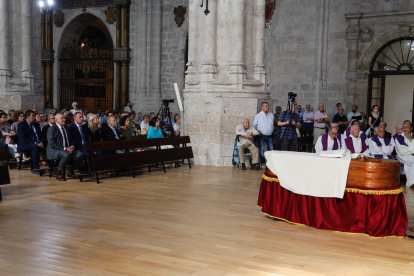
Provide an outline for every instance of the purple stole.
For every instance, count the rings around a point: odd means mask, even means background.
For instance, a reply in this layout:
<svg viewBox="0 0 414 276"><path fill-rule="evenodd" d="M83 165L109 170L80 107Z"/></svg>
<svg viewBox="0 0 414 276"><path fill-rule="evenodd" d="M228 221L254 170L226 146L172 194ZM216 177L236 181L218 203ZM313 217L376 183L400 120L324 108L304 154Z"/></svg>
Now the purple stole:
<svg viewBox="0 0 414 276"><path fill-rule="evenodd" d="M383 146L379 139L380 138L376 135L372 137L371 140L376 143L378 147L382 147ZM390 144L390 141L385 137L383 138L386 145L386 146ZM375 158L381 158L379 159L383 158L383 155L374 155ZM388 156L388 159L392 159L394 160L396 159L392 156L390 155L386 155Z"/></svg>
<svg viewBox="0 0 414 276"><path fill-rule="evenodd" d="M328 149L328 139L329 133L325 133L327 134L323 134L321 139L323 147L323 151L327 151ZM337 135L340 137L336 137L334 141L333 149L331 150L337 150L339 149L338 144L338 140L339 138L339 143L342 147L341 142L341 138L340 134Z"/></svg>
<svg viewBox="0 0 414 276"><path fill-rule="evenodd" d="M361 134L360 132L360 137L361 139L365 139L366 141L366 135L363 131ZM348 133L348 128L346 132L346 137L350 137L351 134L350 130Z"/></svg>
<svg viewBox="0 0 414 276"><path fill-rule="evenodd" d="M399 137L399 134L397 133L393 136L392 137L394 140L395 141L398 135Z"/></svg>
<svg viewBox="0 0 414 276"><path fill-rule="evenodd" d="M346 129L345 133L346 137L350 137L349 136L351 132L351 127L350 127Z"/></svg>
<svg viewBox="0 0 414 276"><path fill-rule="evenodd" d="M352 137L349 137L345 139L345 143L348 150L349 149L352 152L350 153L355 153L355 149L354 149ZM366 143L365 142L365 138L361 138L363 137L359 138L361 139L361 143L362 149L361 153L364 153L367 149Z"/></svg>
<svg viewBox="0 0 414 276"><path fill-rule="evenodd" d="M396 138L396 139L399 143L401 145L408 146L405 142L404 135L398 135Z"/></svg>

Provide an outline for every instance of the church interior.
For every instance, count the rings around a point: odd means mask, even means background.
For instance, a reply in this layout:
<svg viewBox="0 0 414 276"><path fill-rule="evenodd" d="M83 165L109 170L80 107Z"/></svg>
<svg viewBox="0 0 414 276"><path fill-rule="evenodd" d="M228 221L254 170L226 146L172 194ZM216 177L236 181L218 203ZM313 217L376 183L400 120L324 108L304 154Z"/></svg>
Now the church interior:
<svg viewBox="0 0 414 276"><path fill-rule="evenodd" d="M7 0L0 1L0 275L343 275L414 275L414 112L414 0Z"/></svg>

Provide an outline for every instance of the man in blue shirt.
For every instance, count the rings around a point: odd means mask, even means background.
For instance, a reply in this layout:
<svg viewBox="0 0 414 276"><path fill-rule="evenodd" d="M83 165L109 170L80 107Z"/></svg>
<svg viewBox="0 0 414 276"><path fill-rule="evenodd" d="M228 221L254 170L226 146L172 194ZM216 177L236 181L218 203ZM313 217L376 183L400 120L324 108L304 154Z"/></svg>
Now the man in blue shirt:
<svg viewBox="0 0 414 276"><path fill-rule="evenodd" d="M280 136L281 140L281 151L296 151L297 142L298 142L296 134L296 128L300 128L300 115L294 111L298 103L294 102L290 104L290 112L284 111L279 116L278 124L281 128L281 132Z"/></svg>
<svg viewBox="0 0 414 276"><path fill-rule="evenodd" d="M265 159L264 152L265 142L267 146L267 151L273 151L273 139L272 135L274 130L274 115L269 112L269 105L267 102L263 102L261 106L262 110L261 112L257 114L255 118L253 123L253 127L259 132L259 151L261 164L265 164L266 160Z"/></svg>
<svg viewBox="0 0 414 276"><path fill-rule="evenodd" d="M331 120L332 122L334 117L337 113L338 115L338 109L342 107L341 103L337 103L336 105L337 109L334 110L332 114L332 118ZM343 109L343 115L347 116L347 114L344 108Z"/></svg>

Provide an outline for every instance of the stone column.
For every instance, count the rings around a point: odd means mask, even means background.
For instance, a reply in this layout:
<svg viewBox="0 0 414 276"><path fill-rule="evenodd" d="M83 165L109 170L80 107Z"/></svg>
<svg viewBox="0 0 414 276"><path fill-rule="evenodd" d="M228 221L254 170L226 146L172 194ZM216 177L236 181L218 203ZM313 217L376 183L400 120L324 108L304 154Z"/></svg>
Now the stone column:
<svg viewBox="0 0 414 276"><path fill-rule="evenodd" d="M121 103L121 108L124 107L129 99L128 97L129 87L129 65L130 61L128 60L126 60L122 62L122 84Z"/></svg>
<svg viewBox="0 0 414 276"><path fill-rule="evenodd" d="M217 50L217 12L218 14L217 5L217 0L209 0L209 8L210 12L207 16L203 16L204 26L204 45L202 62L202 66L203 72L208 80L212 80L212 79L216 78L217 70L216 52ZM201 9L200 7L197 9Z"/></svg>
<svg viewBox="0 0 414 276"><path fill-rule="evenodd" d="M31 21L32 19L32 0L22 0L21 4L22 12L21 32L22 46L22 70L21 68L22 74L23 79L24 78L25 82L29 84L28 90L32 90L33 88L32 60L32 42L31 44L32 36L32 29L31 31L32 25Z"/></svg>
<svg viewBox="0 0 414 276"><path fill-rule="evenodd" d="M122 108L121 89L121 79L122 73L121 69L122 67L122 63L119 59L115 61L116 65L116 72L115 91L115 108Z"/></svg>
<svg viewBox="0 0 414 276"><path fill-rule="evenodd" d="M188 37L189 41L188 50L188 61L187 65L188 67L186 73L187 77L187 81L192 82L196 80L197 76L197 61L196 63L198 53L197 49L198 33L198 20L199 0L189 0L189 26Z"/></svg>
<svg viewBox="0 0 414 276"><path fill-rule="evenodd" d="M348 98L353 102L356 95L357 70L357 65L359 54L359 44L360 28L356 26L346 29L348 48L348 61L346 77L347 80L346 85L346 93Z"/></svg>
<svg viewBox="0 0 414 276"><path fill-rule="evenodd" d="M49 10L48 12L44 11L44 14L41 14L43 26L42 24L41 43L42 48L41 51L42 67L42 71L44 79L44 92L45 102L51 102L53 105L53 73L54 61L53 38L53 10Z"/></svg>
<svg viewBox="0 0 414 276"><path fill-rule="evenodd" d="M244 68L245 64L244 59L244 52L245 48L244 43L244 32L245 0L234 0L231 2L233 6L232 14L228 17L232 17L231 26L231 30L232 44L231 59L229 71L230 81L235 84L240 88L245 78L245 73Z"/></svg>
<svg viewBox="0 0 414 276"><path fill-rule="evenodd" d="M0 0L0 58L0 81L1 89L5 88L9 79L11 70L10 67L10 45L9 24L9 3L12 3L8 0Z"/></svg>
<svg viewBox="0 0 414 276"><path fill-rule="evenodd" d="M265 35L265 0L255 0L254 15L254 50L253 77L257 80L265 84L266 86L266 76L264 60L265 43L264 39Z"/></svg>
<svg viewBox="0 0 414 276"><path fill-rule="evenodd" d="M151 0L151 9L152 23L151 30L152 34L151 55L151 61L149 65L150 69L150 86L153 100L154 100L156 105L161 104L160 99L161 101L161 58L162 36L162 0Z"/></svg>

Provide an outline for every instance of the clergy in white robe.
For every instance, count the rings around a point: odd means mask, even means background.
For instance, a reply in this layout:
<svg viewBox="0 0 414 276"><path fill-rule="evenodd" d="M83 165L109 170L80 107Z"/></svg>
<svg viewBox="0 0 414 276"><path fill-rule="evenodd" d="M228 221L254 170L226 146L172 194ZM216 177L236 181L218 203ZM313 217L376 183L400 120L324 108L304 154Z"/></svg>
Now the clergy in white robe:
<svg viewBox="0 0 414 276"><path fill-rule="evenodd" d="M391 141L391 143L395 148L396 144L396 139L398 135L402 135L404 131L403 129L403 125L399 124L395 127L396 131L396 134L393 135Z"/></svg>
<svg viewBox="0 0 414 276"><path fill-rule="evenodd" d="M399 160L404 164L404 170L407 178L406 185L413 189L414 189L414 155L413 157L414 151L414 142L411 133L412 128L411 123L408 122L404 124L404 134L396 136L396 151L398 155Z"/></svg>
<svg viewBox="0 0 414 276"><path fill-rule="evenodd" d="M351 133L350 137L346 138L344 147L354 154L354 153L366 156L366 157L370 157L368 148L367 147L365 142L365 138L359 136L360 128L358 125L353 125L351 128Z"/></svg>
<svg viewBox="0 0 414 276"><path fill-rule="evenodd" d="M335 150L339 150L343 148L343 142L342 135L338 132L339 128L334 125L336 124L332 124L328 133L324 134L318 138L317 142L315 146L315 150L317 154L324 152Z"/></svg>
<svg viewBox="0 0 414 276"><path fill-rule="evenodd" d="M379 127L376 135L372 137L369 143L369 152L371 156L371 157L385 159L391 159L395 160L395 159L392 155L393 149L394 151L394 147L388 139L388 138L385 137L385 128L381 127Z"/></svg>

